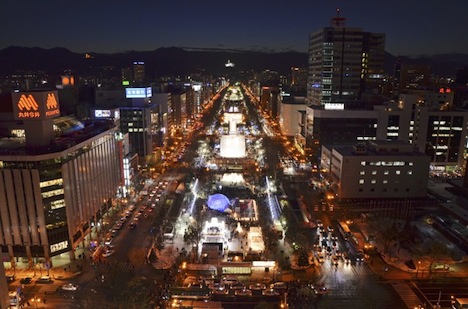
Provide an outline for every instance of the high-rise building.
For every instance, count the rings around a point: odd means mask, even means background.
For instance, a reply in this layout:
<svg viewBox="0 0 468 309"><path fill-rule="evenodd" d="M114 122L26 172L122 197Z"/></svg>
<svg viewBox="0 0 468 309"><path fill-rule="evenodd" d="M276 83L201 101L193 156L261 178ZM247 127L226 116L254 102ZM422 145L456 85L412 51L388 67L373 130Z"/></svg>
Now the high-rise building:
<svg viewBox="0 0 468 309"><path fill-rule="evenodd" d="M143 85L145 82L145 63L141 61L135 61L133 64L133 85L136 86L143 86Z"/></svg>
<svg viewBox="0 0 468 309"><path fill-rule="evenodd" d="M365 32L360 28L346 28L344 18L337 16L332 19L331 26L323 28L311 34L309 44L309 67L307 91L308 105L324 105L328 103L341 103L346 101L359 99L364 90L377 90L383 78L384 68L384 56L385 34Z"/></svg>

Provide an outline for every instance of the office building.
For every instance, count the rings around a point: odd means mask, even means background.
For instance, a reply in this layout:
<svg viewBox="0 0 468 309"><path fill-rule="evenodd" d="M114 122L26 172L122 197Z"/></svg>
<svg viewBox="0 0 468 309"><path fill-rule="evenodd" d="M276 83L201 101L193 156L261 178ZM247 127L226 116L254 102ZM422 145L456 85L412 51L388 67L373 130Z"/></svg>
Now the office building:
<svg viewBox="0 0 468 309"><path fill-rule="evenodd" d="M135 61L133 64L133 81L132 85L135 86L143 86L145 83L146 78L145 77L145 63L141 61Z"/></svg>
<svg viewBox="0 0 468 309"><path fill-rule="evenodd" d="M364 91L378 91L384 72L384 58L385 34L365 32L360 28L350 28L346 27L344 18L338 16L332 19L331 26L318 30L310 35L309 48L309 62L307 94L308 104L317 106L329 103L341 103L347 101L359 99Z"/></svg>
<svg viewBox="0 0 468 309"><path fill-rule="evenodd" d="M352 145L360 142L377 139L379 112L373 109L367 108L345 109L344 104L332 110L329 103L325 107L317 106L308 106L306 109L306 125L304 135L306 150L310 162L314 165L319 165L320 147L323 145L345 144Z"/></svg>
<svg viewBox="0 0 468 309"><path fill-rule="evenodd" d="M41 91L39 92L18 92L11 95L12 109L10 113L2 113L3 132L8 131L10 136L17 137L0 139L0 210L2 214L0 222L0 242L3 258L12 267L18 262L27 262L32 267L36 263L41 263L50 268L56 257L74 259L74 249L83 242L111 206L120 182L118 155L116 137L117 127L109 120L95 120L84 123L74 120L70 117L60 119L60 109L57 91Z"/></svg>
<svg viewBox="0 0 468 309"><path fill-rule="evenodd" d="M415 198L426 198L430 158L423 153L418 151L414 146L408 143L397 141L376 141L357 144L353 146L322 146L321 169L327 172L335 193L340 200L353 199L375 199L392 198L396 199Z"/></svg>

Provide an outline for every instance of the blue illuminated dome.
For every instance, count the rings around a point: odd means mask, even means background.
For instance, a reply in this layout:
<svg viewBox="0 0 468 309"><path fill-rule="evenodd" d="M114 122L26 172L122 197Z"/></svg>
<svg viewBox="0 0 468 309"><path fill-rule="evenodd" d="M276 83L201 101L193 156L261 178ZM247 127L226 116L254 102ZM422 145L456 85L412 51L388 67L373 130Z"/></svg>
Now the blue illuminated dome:
<svg viewBox="0 0 468 309"><path fill-rule="evenodd" d="M221 194L220 194L209 195L207 204L210 209L216 210L221 212L225 212L225 210L229 208L230 202L229 200L225 195Z"/></svg>

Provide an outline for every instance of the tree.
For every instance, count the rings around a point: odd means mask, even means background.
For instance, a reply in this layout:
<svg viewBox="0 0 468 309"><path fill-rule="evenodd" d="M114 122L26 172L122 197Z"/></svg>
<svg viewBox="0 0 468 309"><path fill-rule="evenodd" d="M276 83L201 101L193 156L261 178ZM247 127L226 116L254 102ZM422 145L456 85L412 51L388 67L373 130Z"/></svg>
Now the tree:
<svg viewBox="0 0 468 309"><path fill-rule="evenodd" d="M208 213L204 206L195 213L195 218L191 222L185 232L184 237L184 242L192 246L195 250L196 254L196 258L198 259L199 245L202 239L203 235L203 229L205 221L208 216Z"/></svg>
<svg viewBox="0 0 468 309"><path fill-rule="evenodd" d="M391 243L398 239L399 233L398 227L395 220L393 220L386 218L388 219L376 219L369 222L373 227L379 240L383 247L383 253L388 253Z"/></svg>
<svg viewBox="0 0 468 309"><path fill-rule="evenodd" d="M151 308L150 303L149 305L151 299L150 294L150 289L147 280L142 277L136 277L138 278L133 278L129 281L127 283L118 295L117 299L118 307L120 309L147 309Z"/></svg>
<svg viewBox="0 0 468 309"><path fill-rule="evenodd" d="M298 252L298 254L297 265L301 267L306 267L310 265L309 261L309 257L307 251L303 249Z"/></svg>

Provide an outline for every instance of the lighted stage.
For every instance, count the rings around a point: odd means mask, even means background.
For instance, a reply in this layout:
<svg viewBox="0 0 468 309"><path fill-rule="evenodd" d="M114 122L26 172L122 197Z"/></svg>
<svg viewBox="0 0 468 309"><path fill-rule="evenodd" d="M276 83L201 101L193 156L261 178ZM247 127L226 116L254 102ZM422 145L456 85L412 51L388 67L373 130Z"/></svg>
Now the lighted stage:
<svg viewBox="0 0 468 309"><path fill-rule="evenodd" d="M222 135L220 142L220 156L224 158L246 158L246 147L245 136L241 135Z"/></svg>

